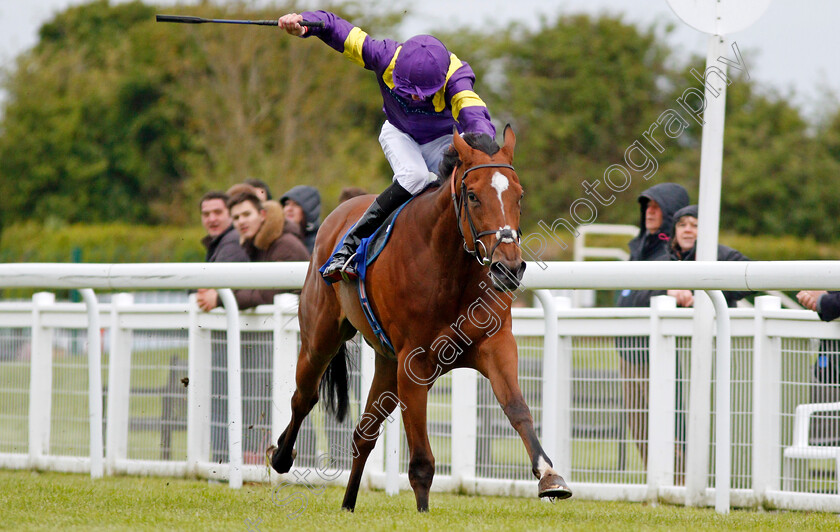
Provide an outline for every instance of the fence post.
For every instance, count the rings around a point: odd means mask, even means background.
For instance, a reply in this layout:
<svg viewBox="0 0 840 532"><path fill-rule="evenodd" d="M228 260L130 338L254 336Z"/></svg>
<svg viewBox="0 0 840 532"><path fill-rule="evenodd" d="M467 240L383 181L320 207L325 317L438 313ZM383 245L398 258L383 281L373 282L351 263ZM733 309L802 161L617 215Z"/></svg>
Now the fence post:
<svg viewBox="0 0 840 532"><path fill-rule="evenodd" d="M731 435L731 330L728 305L721 290L710 290L706 292L711 298L715 307L716 317L716 383L715 396L716 414L715 437L716 456L715 467L715 508L718 513L728 514L730 509L731 465L732 442Z"/></svg>
<svg viewBox="0 0 840 532"><path fill-rule="evenodd" d="M711 432L711 393L713 346L712 333L714 322L714 311L712 301L706 293L700 290L695 290L693 328L691 344L690 379L688 407L685 476L686 496L685 505L690 506L699 506L706 503L705 495L708 481Z"/></svg>
<svg viewBox="0 0 840 532"><path fill-rule="evenodd" d="M53 329L44 327L41 314L44 309L56 303L54 293L40 292L33 295L31 337L29 404L29 450L30 468L42 468L44 454L49 454L50 438L52 386L52 357Z"/></svg>
<svg viewBox="0 0 840 532"><path fill-rule="evenodd" d="M212 356L211 330L199 326L199 317L200 311L197 305L197 294L190 294L188 304L188 373L189 385L187 389L188 404L187 433L187 457L188 471L193 474L198 474L198 462L210 460L211 400Z"/></svg>
<svg viewBox="0 0 840 532"><path fill-rule="evenodd" d="M569 476L571 465L571 425L570 421L571 409L571 350L570 339L564 338L562 343L558 337L557 314L558 307L567 310L571 308L571 298L554 298L549 290L535 290L535 295L543 307L544 319L542 405L542 425L541 438L543 447L551 459L555 469L562 475Z"/></svg>
<svg viewBox="0 0 840 532"><path fill-rule="evenodd" d="M92 478L100 478L104 475L103 438L102 372L101 367L102 352L100 319L98 302L95 293L91 288L79 289L86 306L88 319L87 335L88 347L88 372L89 384L88 388L90 445L90 465Z"/></svg>
<svg viewBox="0 0 840 532"><path fill-rule="evenodd" d="M127 458L127 445L129 421L130 382L132 346L132 330L120 327L120 307L132 306L134 302L133 295L128 293L121 293L113 295L111 303L110 324L109 366L108 371L108 392L106 454L106 474L113 475L116 471L116 462Z"/></svg>
<svg viewBox="0 0 840 532"><path fill-rule="evenodd" d="M228 417L229 471L228 483L230 488L239 490L242 486L243 444L242 406L241 337L238 305L232 290L228 288L223 288L218 290L219 297L225 309L227 328L227 347Z"/></svg>
<svg viewBox="0 0 840 532"><path fill-rule="evenodd" d="M766 491L779 488L780 470L780 413L779 409L781 393L781 346L780 339L772 334L767 325L766 312L781 309L780 298L773 296L760 296L755 299L754 350L753 357L753 444L752 467L754 499L760 504L765 500Z"/></svg>
<svg viewBox="0 0 840 532"><path fill-rule="evenodd" d="M273 369L271 392L272 398L271 434L279 436L291 420L291 398L296 389L295 375L298 350L298 342L297 333L293 325L297 315L297 297L290 294L279 294L274 296Z"/></svg>
<svg viewBox="0 0 840 532"><path fill-rule="evenodd" d="M455 484L464 487L468 479L474 479L476 474L477 414L477 371L462 369L453 369L451 382L452 390L451 398L452 420L452 436L451 440L452 450L452 476Z"/></svg>
<svg viewBox="0 0 840 532"><path fill-rule="evenodd" d="M649 373L648 430L647 499L656 500L659 495L660 488L665 485L673 485L674 473L675 443L676 355L676 342L674 336L667 336L663 333L662 314L667 311L676 309L676 299L669 296L656 296L651 299L651 320L649 344Z"/></svg>

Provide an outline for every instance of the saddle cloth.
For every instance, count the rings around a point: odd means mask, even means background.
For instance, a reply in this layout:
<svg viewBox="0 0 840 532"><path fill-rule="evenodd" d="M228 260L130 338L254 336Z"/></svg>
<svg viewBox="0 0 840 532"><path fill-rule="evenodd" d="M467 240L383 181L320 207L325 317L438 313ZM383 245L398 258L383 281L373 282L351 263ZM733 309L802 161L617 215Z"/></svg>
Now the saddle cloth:
<svg viewBox="0 0 840 532"><path fill-rule="evenodd" d="M379 228L370 236L362 239L353 258L354 264L359 275L357 286L361 305L366 318L374 333L393 358L396 356L393 346L374 313L365 289L367 269L378 257L389 241L392 229L403 208L418 196L414 196L388 216ZM338 241L333 253L338 251L350 230ZM323 271L332 258L332 254L319 271Z"/></svg>

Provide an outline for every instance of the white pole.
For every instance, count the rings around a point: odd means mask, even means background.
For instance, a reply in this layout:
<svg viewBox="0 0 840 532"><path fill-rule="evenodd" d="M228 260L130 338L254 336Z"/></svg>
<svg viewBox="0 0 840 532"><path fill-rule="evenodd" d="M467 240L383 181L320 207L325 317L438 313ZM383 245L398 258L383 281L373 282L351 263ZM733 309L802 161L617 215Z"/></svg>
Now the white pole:
<svg viewBox="0 0 840 532"><path fill-rule="evenodd" d="M622 261L554 261L542 263L542 267L532 262L525 273L522 284L529 289L666 289L779 290L840 290L840 261L729 261L703 264L693 261L632 262ZM83 282L112 290L185 289L206 287L300 289L303 285L306 263L261 263L130 264L117 277L113 277L100 265L51 263L47 264L0 264L0 287L59 288L85 288ZM240 271L226 266L245 264ZM289 269L275 267L283 264L292 265ZM139 277L130 277L129 271Z"/></svg>
<svg viewBox="0 0 840 532"><path fill-rule="evenodd" d="M716 60L725 55L725 38L719 35L710 35L706 62L707 74L711 68L718 68L724 75L705 75L705 86L700 173L698 216L697 262L716 262L717 258L721 188L726 89L726 64ZM686 503L690 505L702 505L708 467L707 443L710 437L710 395L713 306L709 298L698 293L694 305L695 311L692 343L690 400L689 404L686 476Z"/></svg>
<svg viewBox="0 0 840 532"><path fill-rule="evenodd" d="M91 478L101 478L104 473L103 442L103 432L102 427L103 421L102 394L100 321L97 299L92 289L80 289L80 293L87 307L88 321L88 355L89 377L89 414Z"/></svg>
<svg viewBox="0 0 840 532"><path fill-rule="evenodd" d="M731 460L731 400L730 396L731 376L731 331L728 306L722 292L718 290L707 291L715 306L717 329L716 360L716 392L715 396L716 412L716 422L715 501L715 512L728 515L730 508Z"/></svg>
<svg viewBox="0 0 840 532"><path fill-rule="evenodd" d="M543 391L542 395L543 413L542 445L547 455L553 462L556 469L562 474L569 475L567 457L560 453L558 434L559 430L558 415L568 415L568 405L559 405L559 394L560 382L554 380L558 373L559 362L558 357L558 334L557 313L551 293L547 290L535 290L534 294L543 306L544 320L543 379Z"/></svg>
<svg viewBox="0 0 840 532"><path fill-rule="evenodd" d="M243 483L242 472L243 459L242 446L243 427L242 422L241 364L239 315L237 303L231 289L219 289L218 293L225 308L227 320L227 350L228 372L228 432L230 463L229 484L230 488L237 489L241 488Z"/></svg>

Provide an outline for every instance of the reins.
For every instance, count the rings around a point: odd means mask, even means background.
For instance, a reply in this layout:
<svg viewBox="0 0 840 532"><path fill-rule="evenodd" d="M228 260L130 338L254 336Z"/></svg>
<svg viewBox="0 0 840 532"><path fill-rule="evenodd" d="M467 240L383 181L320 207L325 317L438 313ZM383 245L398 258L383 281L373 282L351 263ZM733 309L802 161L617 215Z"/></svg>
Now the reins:
<svg viewBox="0 0 840 532"><path fill-rule="evenodd" d="M450 183L451 194L456 217L456 223L460 235L464 242L464 248L466 252L474 257L482 265L489 265L492 261L492 257L497 247L502 243L514 243L519 246L521 232L517 229L512 229L508 226L493 230L478 232L473 221L466 198L466 187L465 180L470 171L482 168L505 168L515 171L514 167L508 164L491 163L475 165L465 170L461 178L461 194L459 200L456 194L454 182L455 180L454 171ZM473 251L468 248L466 239L461 226L461 212L462 208L466 216L468 222L473 243ZM488 255L486 245L479 239L488 235L496 235L496 241ZM483 252L479 251L478 244L480 244Z"/></svg>

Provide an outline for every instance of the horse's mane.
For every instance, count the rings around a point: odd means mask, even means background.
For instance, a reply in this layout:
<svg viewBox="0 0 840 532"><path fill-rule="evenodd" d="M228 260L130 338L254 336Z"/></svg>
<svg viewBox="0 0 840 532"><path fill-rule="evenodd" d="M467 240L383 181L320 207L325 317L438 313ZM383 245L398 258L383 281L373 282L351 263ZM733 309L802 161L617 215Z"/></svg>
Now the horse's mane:
<svg viewBox="0 0 840 532"><path fill-rule="evenodd" d="M468 132L463 135L463 139L467 142L468 145L475 149L480 150L489 155L493 155L501 149L494 139L488 135L483 133L476 133ZM459 156L452 143L444 153L443 159L439 165L438 172L441 180L445 180L451 175L453 170L461 163Z"/></svg>

